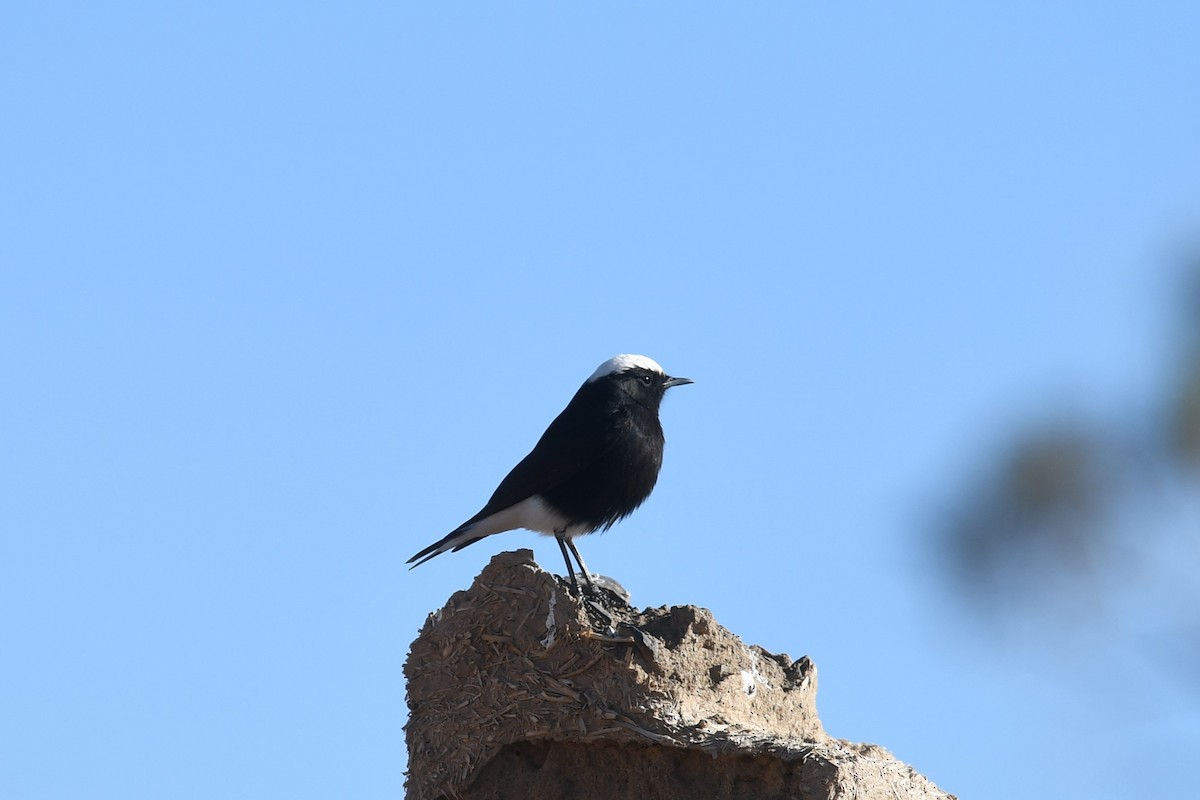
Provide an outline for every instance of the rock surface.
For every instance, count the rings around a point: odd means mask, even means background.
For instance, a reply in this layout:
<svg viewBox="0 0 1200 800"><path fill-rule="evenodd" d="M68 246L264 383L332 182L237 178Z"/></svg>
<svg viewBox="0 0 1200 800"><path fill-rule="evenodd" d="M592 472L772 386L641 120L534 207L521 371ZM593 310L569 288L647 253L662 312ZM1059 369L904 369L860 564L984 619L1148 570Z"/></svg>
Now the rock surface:
<svg viewBox="0 0 1200 800"><path fill-rule="evenodd" d="M558 578L540 569L528 549L497 555L467 590L455 593L445 607L429 616L405 663L410 717L406 730L409 753L407 796L412 800L447 798L570 798L577 800L636 797L641 800L687 798L944 798L949 796L879 747L838 741L826 735L816 712L817 669L807 657L794 661L747 644L715 622L709 611L692 606L637 610L609 591L602 601L577 599Z"/></svg>

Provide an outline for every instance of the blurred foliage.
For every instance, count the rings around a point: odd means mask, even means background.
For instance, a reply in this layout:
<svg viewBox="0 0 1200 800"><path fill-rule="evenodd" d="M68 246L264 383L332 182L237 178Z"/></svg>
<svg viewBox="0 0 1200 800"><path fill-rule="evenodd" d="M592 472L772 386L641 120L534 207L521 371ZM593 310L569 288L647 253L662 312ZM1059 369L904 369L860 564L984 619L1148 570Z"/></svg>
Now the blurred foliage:
<svg viewBox="0 0 1200 800"><path fill-rule="evenodd" d="M965 589L987 602L994 593L1002 597L1016 583L1046 583L1065 564L1078 572L1088 563L1104 532L1104 507L1114 479L1101 464L1105 459L1098 438L1090 431L1065 423L1052 423L1017 439L980 486L974 487L948 521L945 545ZM1050 576L1038 574L1046 570L1053 572Z"/></svg>
<svg viewBox="0 0 1200 800"><path fill-rule="evenodd" d="M1191 269L1183 306L1185 349L1180 370L1180 378L1172 402L1172 409L1168 439L1185 468L1200 471L1200 252L1191 257Z"/></svg>
<svg viewBox="0 0 1200 800"><path fill-rule="evenodd" d="M939 546L962 593L979 613L998 619L1029 618L1055 634L1063 617L1114 626L1128 626L1130 605L1144 611L1145 629L1123 630L1135 642L1171 652L1172 670L1184 665L1190 677L1200 675L1200 523L1195 514L1172 515L1169 510L1177 500L1194 512L1200 501L1200 255L1191 259L1177 335L1169 343L1176 366L1165 386L1158 388L1157 412L1140 419L1117 413L1098 421L1075 417L1045 420L1012 435L985 463L985 470L974 482L958 488L949 513L943 517Z"/></svg>
<svg viewBox="0 0 1200 800"><path fill-rule="evenodd" d="M1200 352L1190 365L1190 372L1184 375L1174 410L1172 422L1173 428L1169 440L1173 443L1179 458L1190 468L1200 470Z"/></svg>

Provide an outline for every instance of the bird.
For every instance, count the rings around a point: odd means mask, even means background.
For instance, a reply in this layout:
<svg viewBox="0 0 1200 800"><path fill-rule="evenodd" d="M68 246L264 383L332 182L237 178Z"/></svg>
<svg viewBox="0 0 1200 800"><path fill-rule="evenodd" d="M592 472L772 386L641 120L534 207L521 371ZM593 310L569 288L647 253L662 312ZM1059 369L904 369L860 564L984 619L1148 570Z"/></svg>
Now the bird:
<svg viewBox="0 0 1200 800"><path fill-rule="evenodd" d="M560 414L552 421L532 450L508 473L480 511L439 540L409 558L410 570L442 553L458 551L493 534L524 528L556 539L562 553L573 590L580 593L571 559L572 554L590 591L596 586L574 543L575 537L607 529L633 512L650 496L661 468L665 440L659 416L660 405L668 388L693 383L692 379L668 376L659 364L644 355L624 354L606 360L586 379Z"/></svg>

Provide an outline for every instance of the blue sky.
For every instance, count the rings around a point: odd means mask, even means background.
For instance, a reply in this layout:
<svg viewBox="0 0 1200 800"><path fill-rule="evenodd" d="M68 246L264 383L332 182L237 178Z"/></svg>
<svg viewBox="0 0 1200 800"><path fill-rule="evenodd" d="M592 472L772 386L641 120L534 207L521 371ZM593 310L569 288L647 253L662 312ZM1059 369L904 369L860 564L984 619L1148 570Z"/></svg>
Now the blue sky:
<svg viewBox="0 0 1200 800"><path fill-rule="evenodd" d="M1141 405L1167 370L1169 257L1200 228L1200 6L1014 2L989 11L956 4L597 4L569 9L551 4L13 4L0 12L0 363L6 388L0 395L0 709L0 796L16 798L399 797L404 770L402 659L424 618L500 550L532 546L545 567L559 569L557 547L528 533L505 534L407 573L403 561L472 514L596 366L618 352L644 353L697 384L672 391L663 408L668 448L658 490L642 510L607 534L580 541L589 567L622 580L638 605L702 604L745 640L818 663L821 717L833 735L880 744L963 797L1118 797L1182 793L1200 737L1197 697L1093 635L1063 637L983 627L966 612L929 550L929 520L984 452L1025 416L1065 407L1092 413L1087 397Z"/></svg>

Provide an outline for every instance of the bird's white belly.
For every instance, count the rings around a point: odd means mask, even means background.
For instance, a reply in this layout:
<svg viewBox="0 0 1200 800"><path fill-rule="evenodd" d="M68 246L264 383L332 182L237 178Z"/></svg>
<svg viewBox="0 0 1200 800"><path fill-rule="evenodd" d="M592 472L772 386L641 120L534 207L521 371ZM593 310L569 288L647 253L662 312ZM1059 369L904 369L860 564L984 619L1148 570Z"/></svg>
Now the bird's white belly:
<svg viewBox="0 0 1200 800"><path fill-rule="evenodd" d="M563 532L569 539L587 531L587 526L578 524L567 528L567 520L548 506L539 495L534 495L506 509L499 511L480 521L470 529L471 536L484 536L505 531L521 528L529 530L545 535L557 535Z"/></svg>

